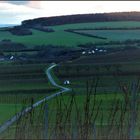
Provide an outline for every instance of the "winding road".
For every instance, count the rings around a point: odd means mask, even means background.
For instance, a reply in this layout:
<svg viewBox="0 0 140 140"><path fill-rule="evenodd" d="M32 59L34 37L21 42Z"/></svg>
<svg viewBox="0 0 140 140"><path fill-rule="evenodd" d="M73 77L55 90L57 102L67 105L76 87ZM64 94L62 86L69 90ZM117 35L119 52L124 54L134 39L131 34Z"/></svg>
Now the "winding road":
<svg viewBox="0 0 140 140"><path fill-rule="evenodd" d="M51 70L58 65L54 64L52 65L48 68L47 68L45 72L51 84L56 87L60 89L60 91L53 94L44 98L44 99L38 101L31 106L28 107L22 111L18 113L10 119L4 123L5 124L0 125L0 134L3 132L10 126L15 122L21 117L32 110L34 108L38 106L44 102L53 98L60 95L61 94L72 90L69 88L67 88L57 84L53 78L51 74Z"/></svg>

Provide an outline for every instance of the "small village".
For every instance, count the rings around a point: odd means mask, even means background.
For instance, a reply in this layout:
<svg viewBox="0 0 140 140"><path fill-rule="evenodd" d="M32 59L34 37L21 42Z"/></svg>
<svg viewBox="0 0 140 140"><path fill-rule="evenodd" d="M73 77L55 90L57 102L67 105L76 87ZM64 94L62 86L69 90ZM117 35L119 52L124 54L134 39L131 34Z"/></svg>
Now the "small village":
<svg viewBox="0 0 140 140"><path fill-rule="evenodd" d="M107 52L107 50L105 49L96 48L94 49L83 51L82 50L82 55L96 54L102 53L102 54Z"/></svg>

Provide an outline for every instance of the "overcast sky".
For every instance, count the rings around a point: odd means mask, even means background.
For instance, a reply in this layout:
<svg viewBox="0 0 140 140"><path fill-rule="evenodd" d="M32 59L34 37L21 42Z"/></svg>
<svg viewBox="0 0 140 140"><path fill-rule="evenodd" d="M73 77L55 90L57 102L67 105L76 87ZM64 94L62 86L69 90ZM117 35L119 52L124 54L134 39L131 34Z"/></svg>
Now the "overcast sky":
<svg viewBox="0 0 140 140"><path fill-rule="evenodd" d="M140 1L0 1L0 24L20 24L20 22L26 19L30 19L40 17L47 17L61 15L79 14L86 13L94 13L113 12L132 11L140 11Z"/></svg>

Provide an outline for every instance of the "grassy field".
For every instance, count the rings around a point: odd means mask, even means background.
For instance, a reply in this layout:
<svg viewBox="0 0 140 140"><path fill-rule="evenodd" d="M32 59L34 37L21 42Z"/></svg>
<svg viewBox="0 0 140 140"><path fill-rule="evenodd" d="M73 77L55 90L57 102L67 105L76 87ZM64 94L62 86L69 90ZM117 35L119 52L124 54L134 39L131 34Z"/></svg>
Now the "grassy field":
<svg viewBox="0 0 140 140"><path fill-rule="evenodd" d="M89 29L100 28L105 27L116 28L120 28L120 27L124 28L122 27L127 28L140 27L140 22L136 21L116 21L114 22L99 22L89 23L69 24L65 25L53 26L52 28L57 31L59 30L74 29L82 29L86 28L84 29L88 29L91 28Z"/></svg>
<svg viewBox="0 0 140 140"><path fill-rule="evenodd" d="M9 104L6 103L4 104L0 102L0 115L1 113L0 120L0 124L11 118L13 116L18 112L21 111L22 107L22 104L18 104L12 103L14 104L7 103Z"/></svg>
<svg viewBox="0 0 140 140"><path fill-rule="evenodd" d="M140 39L140 30L80 30L75 32L82 33L89 35L93 35L96 36L105 37L110 41L121 41L132 40L136 40Z"/></svg>
<svg viewBox="0 0 140 140"><path fill-rule="evenodd" d="M79 29L94 28L107 27L116 28L123 27L127 28L131 27L140 27L140 23L139 22L131 21L125 22L121 21L123 22L104 22L86 23L72 24L57 26L52 26L51 29L52 27L55 31L56 32L48 33L36 30L32 30L33 34L34 35L20 36L13 35L6 31L5 32L1 31L0 34L0 40L7 39L11 39L12 41L24 44L28 47L31 48L36 45L50 45L48 44L55 45L59 45L71 47L77 47L78 44L83 44L91 42L92 43L101 42L105 42L106 40L99 39L92 37L94 38L79 35L66 32L63 30L70 29ZM129 38L132 36L133 36L134 39L134 36L129 34L129 36L124 38ZM139 33L140 32L136 31L137 35L139 35ZM112 33L111 32L107 34L108 36ZM127 31L131 33L133 31ZM135 37L139 38L136 35L135 36ZM122 34L127 34L125 33L124 33ZM106 35L104 32L103 33Z"/></svg>
<svg viewBox="0 0 140 140"><path fill-rule="evenodd" d="M111 93L109 92L114 93L121 92L120 89L119 84L121 83L125 85L130 85L133 80L138 79L139 79L139 74L136 74L139 72L140 68L138 64L130 63L127 64L118 64L120 65L110 64L107 65L103 64L76 64L71 64L65 65L59 68L60 67L56 68L56 69L55 73L60 81L60 82L62 85L65 80L70 80L71 83L70 86L74 91L75 93L80 94L85 93L87 89L86 88L87 82L92 83L94 84L89 86L91 86L95 87L96 83L96 81L98 82L97 89L98 94ZM128 73L129 74L124 74L124 73ZM120 72L120 76L118 73ZM133 74L131 73L136 72Z"/></svg>
<svg viewBox="0 0 140 140"><path fill-rule="evenodd" d="M57 31L52 33L46 33L41 31L33 30L31 31L33 31L33 35L23 36L17 36L13 35L8 32L1 32L0 35L0 40L6 39L10 39L15 42L21 43L25 45L29 48L32 48L33 46L40 45L51 45L49 44L53 45L71 47L75 47L79 44L82 43L82 44L84 43L91 42L95 43L93 42L99 42L103 40L99 39L86 37L82 37L78 35L74 35L70 33L68 33L62 30L61 31Z"/></svg>

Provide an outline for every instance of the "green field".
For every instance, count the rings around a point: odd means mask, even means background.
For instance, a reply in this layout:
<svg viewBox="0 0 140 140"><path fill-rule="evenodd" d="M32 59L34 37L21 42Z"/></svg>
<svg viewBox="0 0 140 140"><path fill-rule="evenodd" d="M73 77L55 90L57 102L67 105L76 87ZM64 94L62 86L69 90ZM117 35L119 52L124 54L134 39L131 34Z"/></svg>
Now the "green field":
<svg viewBox="0 0 140 140"><path fill-rule="evenodd" d="M85 29L83 28L88 29L90 28L91 29L100 28L104 27L104 28L108 27L113 28L127 28L140 27L140 22L136 21L118 21L113 22L99 22L89 23L85 23L69 24L65 25L53 26L53 29L57 31L59 30L72 29Z"/></svg>
<svg viewBox="0 0 140 140"><path fill-rule="evenodd" d="M70 80L71 83L70 86L74 91L77 94L85 94L87 89L86 90L87 82L91 83L89 85L89 87L95 87L95 85L97 86L96 92L99 94L122 93L122 92L119 86L120 82L121 84L130 86L133 80L134 81L135 79L139 79L138 73L140 69L140 65L139 67L138 63L134 64L130 63L126 64L105 64L80 64L71 64L73 63L65 65L56 68L55 73L60 81L60 84L64 85L63 84L65 80ZM118 68L122 73L122 75L117 75ZM129 73L125 75L124 73ZM96 83L97 81L98 85L96 85ZM132 73L135 72L134 74Z"/></svg>
<svg viewBox="0 0 140 140"><path fill-rule="evenodd" d="M3 104L0 102L0 115L1 113L0 120L0 124L8 120L18 112L21 111L22 107L22 104L17 104L13 103L13 104L8 103L7 105L7 103Z"/></svg>
<svg viewBox="0 0 140 140"><path fill-rule="evenodd" d="M28 47L31 48L34 46L39 45L57 45L61 46L76 47L76 45L83 43L91 42L95 43L93 42L98 42L102 41L102 40L94 38L84 37L82 37L78 35L74 35L70 33L68 33L62 30L61 31L57 31L52 33L46 33L41 31L33 30L31 31L33 31L33 35L29 36L17 36L13 35L8 32L1 32L0 35L0 40L7 39L11 39L12 41L24 44Z"/></svg>
<svg viewBox="0 0 140 140"><path fill-rule="evenodd" d="M79 33L85 33L83 34L98 36L107 38L109 41L121 41L132 40L136 40L140 39L140 30L82 30L78 31L75 31Z"/></svg>
<svg viewBox="0 0 140 140"><path fill-rule="evenodd" d="M32 48L33 46L40 45L59 45L71 47L75 47L79 44L83 44L91 42L91 43L104 42L105 40L94 38L83 36L71 33L66 32L63 30L70 29L91 29L105 27L117 28L122 27L128 28L131 27L131 28L136 27L140 27L140 22L131 21L125 22L121 21L123 22L104 22L86 23L72 24L56 26L52 26L51 29L52 27L55 31L56 32L48 33L36 30L32 30L33 34L34 35L20 36L13 35L6 31L5 32L3 31L0 32L0 40L6 39L10 39L14 42L22 43L26 45L27 47ZM136 38L136 35L139 35L138 31L137 31L135 36ZM130 35L129 34L128 39L132 36L134 36L134 35ZM131 30L130 33L132 32ZM106 35L105 32L104 34ZM111 34L110 32L109 35ZM126 34L125 32L124 35ZM128 37L123 37L126 38Z"/></svg>

